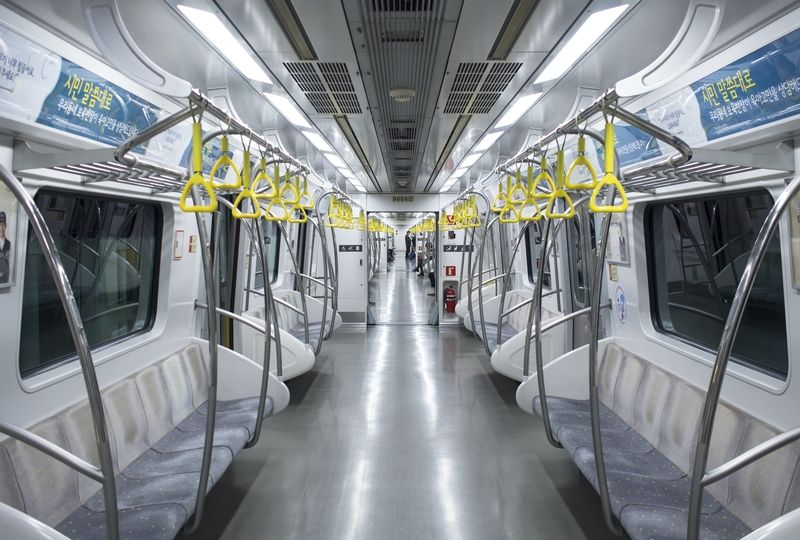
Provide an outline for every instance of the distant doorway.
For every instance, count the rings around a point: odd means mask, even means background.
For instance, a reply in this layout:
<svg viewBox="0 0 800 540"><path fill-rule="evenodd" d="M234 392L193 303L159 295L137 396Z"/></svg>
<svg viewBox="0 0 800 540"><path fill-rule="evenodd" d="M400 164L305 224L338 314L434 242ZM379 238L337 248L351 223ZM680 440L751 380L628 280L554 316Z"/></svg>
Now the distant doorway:
<svg viewBox="0 0 800 540"><path fill-rule="evenodd" d="M426 217L435 218L435 214L418 212L383 212L369 214L385 223L394 229L394 234L371 234L367 243L371 253L369 259L371 263L368 293L367 322L371 325L389 325L394 324L417 325L436 324L436 259L436 232L411 234L407 235L408 229Z"/></svg>

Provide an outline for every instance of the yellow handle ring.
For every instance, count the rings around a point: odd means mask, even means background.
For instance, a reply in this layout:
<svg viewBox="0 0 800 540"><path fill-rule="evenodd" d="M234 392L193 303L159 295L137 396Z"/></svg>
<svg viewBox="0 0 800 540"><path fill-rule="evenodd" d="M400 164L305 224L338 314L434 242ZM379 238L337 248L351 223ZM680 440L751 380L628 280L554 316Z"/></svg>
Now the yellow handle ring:
<svg viewBox="0 0 800 540"><path fill-rule="evenodd" d="M186 184L182 187L179 203L180 209L185 212L200 213L205 213L217 211L218 203L213 185L202 175L202 124L198 121L193 124L192 129L192 167L193 171ZM188 200L192 195L192 191L195 186L204 188L209 198L208 204L204 205L196 205Z"/></svg>

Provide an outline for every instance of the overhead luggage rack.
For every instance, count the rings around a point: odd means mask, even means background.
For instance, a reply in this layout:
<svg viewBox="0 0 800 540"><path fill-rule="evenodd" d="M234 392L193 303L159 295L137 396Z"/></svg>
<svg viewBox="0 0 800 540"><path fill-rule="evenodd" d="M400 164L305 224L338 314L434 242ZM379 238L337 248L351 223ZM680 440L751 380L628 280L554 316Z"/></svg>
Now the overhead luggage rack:
<svg viewBox="0 0 800 540"><path fill-rule="evenodd" d="M48 153L37 153L24 143L16 146L14 156L14 171L18 173L40 169L48 169L81 176L81 183L116 182L148 189L152 194L180 192L188 178L187 169L157 163L132 153L133 149L187 120L198 115L209 114L225 126L228 134L242 136L277 160L294 169L295 173L308 173L308 169L294 158L268 142L264 137L217 106L198 90L193 90L189 97L189 105L175 113L161 120L124 142L120 147Z"/></svg>
<svg viewBox="0 0 800 540"><path fill-rule="evenodd" d="M776 175L792 175L794 168L790 148L782 146L767 154L754 154L750 152L717 150L690 147L686 142L663 129L618 105L619 96L612 88L599 98L591 105L543 137L535 144L527 148L497 168L496 172L502 174L513 174L514 170L524 164L529 165L536 162L535 157L546 153L551 144L569 135L588 133L586 125L590 119L598 114L606 114L614 119L618 119L636 128L675 149L675 153L642 163L621 168L618 177L626 191L651 193L658 189L694 182L724 183L725 177L758 170L775 171Z"/></svg>

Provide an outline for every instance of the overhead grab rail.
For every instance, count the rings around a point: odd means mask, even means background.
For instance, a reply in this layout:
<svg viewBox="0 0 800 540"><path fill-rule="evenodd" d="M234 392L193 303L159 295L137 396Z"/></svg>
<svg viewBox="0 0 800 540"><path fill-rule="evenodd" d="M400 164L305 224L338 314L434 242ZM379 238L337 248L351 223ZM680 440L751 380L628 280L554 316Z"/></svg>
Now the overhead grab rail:
<svg viewBox="0 0 800 540"><path fill-rule="evenodd" d="M716 411L727 367L741 322L760 267L784 212L800 189L800 176L793 179L776 200L769 212L756 238L735 293L722 333L718 350L712 370L703 410L695 449L691 483L687 536L688 540L697 540L699 536L703 487L724 478L745 466L771 453L800 438L800 427L794 428L759 445L710 472L706 471Z"/></svg>

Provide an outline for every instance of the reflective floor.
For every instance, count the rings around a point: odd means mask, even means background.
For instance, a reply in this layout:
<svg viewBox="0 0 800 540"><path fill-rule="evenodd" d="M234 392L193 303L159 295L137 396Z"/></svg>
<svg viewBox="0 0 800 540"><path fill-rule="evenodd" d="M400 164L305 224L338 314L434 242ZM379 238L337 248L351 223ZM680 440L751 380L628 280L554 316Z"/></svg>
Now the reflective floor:
<svg viewBox="0 0 800 540"><path fill-rule="evenodd" d="M603 525L597 496L591 486L579 475L564 451L548 447L539 419L521 412L514 400L515 383L493 372L477 341L462 329L408 326L373 326L368 332L342 329L326 343L313 371L288 383L293 396L290 407L265 423L265 433L257 448L243 451L209 496L202 531L188 538L201 539L549 539L612 538Z"/></svg>
<svg viewBox="0 0 800 540"><path fill-rule="evenodd" d="M415 263L404 258L405 252L400 251L395 261L389 265L389 271L376 273L370 281L369 286L369 308L371 313L370 322L376 324L427 324L430 312L435 296L428 292L433 292L428 276L418 276L414 269Z"/></svg>

